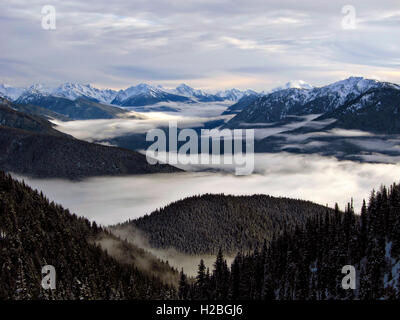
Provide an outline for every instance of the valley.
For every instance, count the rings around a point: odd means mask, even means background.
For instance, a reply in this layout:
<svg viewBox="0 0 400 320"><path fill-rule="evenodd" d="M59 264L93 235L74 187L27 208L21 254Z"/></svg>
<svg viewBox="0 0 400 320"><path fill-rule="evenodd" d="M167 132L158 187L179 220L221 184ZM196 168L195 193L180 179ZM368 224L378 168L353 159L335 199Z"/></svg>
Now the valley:
<svg viewBox="0 0 400 320"><path fill-rule="evenodd" d="M350 78L320 89L310 86L295 88L289 86L266 93L232 91L212 95L183 85L164 94L160 88L138 85L119 92L84 91L77 85L62 86L73 91L25 92L13 102L2 97L0 137L3 152L0 158L0 169L11 173L13 178L32 187L77 215L104 229L99 235L88 237L88 245L98 246L119 263L135 266L142 273L154 276L167 286L160 294L181 296L183 291L194 296L207 294L189 284L198 274L199 260L211 270L218 264L214 258L224 253L220 267L222 271L231 264L234 273L235 263L244 264L242 254L247 254L248 263L257 263L257 257L264 243L272 243L286 231L291 232L325 216L348 212L348 201L355 212L360 212L372 189L378 189L382 184L391 185L400 175L398 163L400 138L395 115L400 90L396 85L356 78ZM178 123L178 133L188 127L201 135L203 129L225 130L254 129L254 171L248 176L236 176L234 165L203 163L196 164L168 163L153 166L146 162L145 151L152 142L146 141L146 133L152 129L163 129L167 136L170 121ZM246 293L257 299L263 294L258 287L253 293ZM191 280L183 285L182 278L186 274ZM323 110L319 107L320 103L329 107Z"/></svg>

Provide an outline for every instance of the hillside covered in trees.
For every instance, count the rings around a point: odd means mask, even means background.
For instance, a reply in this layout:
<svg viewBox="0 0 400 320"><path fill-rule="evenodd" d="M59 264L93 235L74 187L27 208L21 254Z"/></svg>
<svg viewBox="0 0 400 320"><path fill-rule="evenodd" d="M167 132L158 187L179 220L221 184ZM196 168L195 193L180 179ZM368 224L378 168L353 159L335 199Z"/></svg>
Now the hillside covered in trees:
<svg viewBox="0 0 400 320"><path fill-rule="evenodd" d="M135 151L92 143L76 139L53 128L53 124L41 116L18 111L18 104L11 103L5 99L0 98L0 170L41 178L62 178L74 180L88 177L156 173L168 173L182 171L175 167L162 164L150 165L145 156ZM30 107L26 106L23 111Z"/></svg>
<svg viewBox="0 0 400 320"><path fill-rule="evenodd" d="M53 128L53 124L46 119L40 116L23 112L18 111L16 107L17 105L12 103L7 100L0 97L0 125L3 126L18 129L20 129L32 132L46 134L51 135L68 137L72 137L57 130Z"/></svg>
<svg viewBox="0 0 400 320"><path fill-rule="evenodd" d="M95 224L72 214L58 205L48 201L44 196L0 171L0 299L148 299L239 300L342 300L362 299L371 300L400 298L400 186L395 184L388 189L383 187L377 192L372 192L368 205L364 203L360 215L355 214L351 204L342 213L337 206L334 211L308 202L263 196L241 197L210 195L188 198L183 201L199 199L210 201L215 198L224 203L223 198L230 199L230 212L235 212L233 204L241 205L242 215L249 221L245 227L259 235L258 239L240 238L255 249L249 250L243 246L229 267L220 248L212 271L200 260L197 277L191 280L181 271L179 283L177 271L135 246L114 236ZM43 290L41 286L43 265L53 265L57 273L57 290ZM251 226L263 222L259 215L267 215L265 210L256 214L252 213L256 204L261 208L265 206L272 216L282 216L282 220L270 219L269 225L275 227L267 233ZM347 290L342 289L342 268L346 265L354 266L356 273L356 288ZM217 228L227 228L222 217L209 223L209 229L213 223L217 226L209 232L215 235ZM230 239L220 238L220 243L228 243ZM245 201L248 205L247 209L242 205ZM294 218L289 212L297 212ZM244 236L247 229L242 229Z"/></svg>
<svg viewBox="0 0 400 320"><path fill-rule="evenodd" d="M132 246L110 235L96 224L72 214L58 205L48 201L44 196L0 171L0 300L7 299L170 299L176 296L175 286L170 285L151 274L153 269L157 269L164 274L168 272L173 275L175 271L170 269L166 263L150 261L145 272L140 269L138 257L143 258L147 255L138 248L133 251ZM56 290L44 290L41 286L42 277L41 270L44 265L53 265L56 271ZM119 248L119 253L115 250L109 255L101 247L112 248L103 242L106 238ZM121 261L119 255L125 256L125 261Z"/></svg>
<svg viewBox="0 0 400 320"><path fill-rule="evenodd" d="M219 251L212 273L207 270L201 260L195 284L189 285L184 274L181 274L179 297L186 299L219 299L244 300L250 299L281 300L319 300L342 299L346 300L359 299L365 300L400 299L400 185L393 184L389 189L382 187L381 191L372 193L368 205L364 204L361 211L361 216L355 214L350 203L344 213L338 211L310 217L305 224L285 228L275 234L271 241L266 242L262 248L255 249L252 253L239 253L229 269L221 251ZM342 283L344 275L341 268L346 265L354 266L356 271L356 289L343 290Z"/></svg>
<svg viewBox="0 0 400 320"><path fill-rule="evenodd" d="M279 230L304 223L308 217L324 214L332 210L312 202L283 198L278 198L265 195L241 196L205 194L207 195L190 197L173 203L151 214L115 227L130 227L133 233L138 229L140 233L145 235L151 246L164 249L172 247L181 252L192 254L217 254L219 247L226 253L235 254L239 251L253 249L265 240L270 240L273 234Z"/></svg>

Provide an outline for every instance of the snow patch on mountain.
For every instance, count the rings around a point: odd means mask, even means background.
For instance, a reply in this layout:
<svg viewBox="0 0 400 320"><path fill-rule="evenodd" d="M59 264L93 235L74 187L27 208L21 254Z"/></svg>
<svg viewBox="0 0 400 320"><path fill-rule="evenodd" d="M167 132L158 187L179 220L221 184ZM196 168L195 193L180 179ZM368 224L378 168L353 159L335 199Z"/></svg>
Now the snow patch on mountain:
<svg viewBox="0 0 400 320"><path fill-rule="evenodd" d="M5 97L3 98L8 98L13 100L18 98L22 93L25 89L23 88L17 87L13 87L9 85L5 84L0 84L0 96Z"/></svg>
<svg viewBox="0 0 400 320"><path fill-rule="evenodd" d="M51 95L67 98L71 100L74 100L80 97L84 97L91 98L97 100L101 102L109 103L113 100L117 93L116 91L110 89L106 89L102 90L94 87L89 84L80 84L68 82L63 84L56 88L51 92Z"/></svg>
<svg viewBox="0 0 400 320"><path fill-rule="evenodd" d="M257 100L252 104L247 107L230 121L229 125L233 126L237 123L255 123L262 122L267 123L282 120L288 116L293 115L304 115L331 112L344 105L365 94L371 90L388 88L400 90L400 86L389 83L360 77L350 77L350 78L338 81L327 86L310 88L305 82L290 82L286 86L290 88L274 91ZM360 104L365 104L370 98L368 94L360 100ZM357 110L360 106L352 106Z"/></svg>
<svg viewBox="0 0 400 320"><path fill-rule="evenodd" d="M252 90L248 90L250 89L244 91L238 90L240 89L233 88L233 89L221 91L216 92L216 96L223 98L225 100L237 101L243 97L246 96L251 95L258 94L258 93Z"/></svg>
<svg viewBox="0 0 400 320"><path fill-rule="evenodd" d="M135 86L128 87L127 89L122 90L118 91L118 92L112 102L113 104L117 104L117 105L121 104L126 100L132 97L142 95L156 98L162 96L163 92L164 92L161 88L146 84L142 83Z"/></svg>
<svg viewBox="0 0 400 320"><path fill-rule="evenodd" d="M172 91L173 93L185 96L191 97L204 96L208 94L202 91L203 90L195 89L193 88L183 83L182 83L173 90Z"/></svg>
<svg viewBox="0 0 400 320"><path fill-rule="evenodd" d="M314 88L313 86L302 80L293 80L295 81L290 81L285 84L284 86L280 86L273 89L269 92L274 92L278 91L292 88L301 89L305 89L309 90Z"/></svg>
<svg viewBox="0 0 400 320"><path fill-rule="evenodd" d="M94 99L100 102L106 103L110 103L114 98L117 93L113 90L109 89L104 89L104 90L96 88L89 84L81 84L68 82L56 87L47 86L40 83L34 84L27 88L15 88L8 86L0 85L0 94L4 91L4 95L8 97L12 100L18 100L22 102L28 102L40 96L53 96L66 98L72 100L74 100L80 97L85 97L90 99Z"/></svg>

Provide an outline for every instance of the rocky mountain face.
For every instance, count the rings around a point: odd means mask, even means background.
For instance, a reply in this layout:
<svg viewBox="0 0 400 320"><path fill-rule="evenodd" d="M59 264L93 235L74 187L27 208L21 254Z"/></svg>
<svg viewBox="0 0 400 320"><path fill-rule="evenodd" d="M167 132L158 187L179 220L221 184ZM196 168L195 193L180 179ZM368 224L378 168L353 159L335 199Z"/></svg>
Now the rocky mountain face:
<svg viewBox="0 0 400 320"><path fill-rule="evenodd" d="M211 94L201 90L191 88L191 87L185 84L181 84L174 89L170 91L173 92L173 93L191 98L193 100L200 102L207 102L224 101L224 98L216 95L217 94Z"/></svg>
<svg viewBox="0 0 400 320"><path fill-rule="evenodd" d="M260 95L256 94L250 94L252 95L248 95L244 96L235 103L226 109L221 115L237 114L247 107L253 104L256 100L260 98Z"/></svg>
<svg viewBox="0 0 400 320"><path fill-rule="evenodd" d="M316 121L328 119L332 118L337 120L334 125L337 127L348 129L357 129L367 131L374 133L395 134L400 133L400 90L394 87L384 87L386 88L371 89L354 99L336 109L326 113L322 116L316 119Z"/></svg>
<svg viewBox="0 0 400 320"><path fill-rule="evenodd" d="M374 104L370 103L370 108L375 108L376 112L383 109L385 105L389 106L392 103L385 92L390 89L390 94L393 99L400 94L400 87L394 84L361 78L352 77L348 79L340 81L324 87L307 89L300 88L293 88L275 91L255 101L243 109L238 115L231 119L227 126L231 128L240 127L242 124L263 123L267 124L281 121L291 116L302 116L314 114L325 114L325 118L339 116L335 111L341 109L340 114L347 114L343 109L351 108L352 103L363 96L368 92L374 91ZM358 128L362 125L358 122L357 118L352 118L355 120L353 128ZM378 102L377 96L385 96L384 101ZM343 122L339 121L338 125Z"/></svg>
<svg viewBox="0 0 400 320"><path fill-rule="evenodd" d="M5 99L12 100L17 99L23 92L26 89L19 87L14 87L4 84L0 84L0 97L7 98Z"/></svg>
<svg viewBox="0 0 400 320"><path fill-rule="evenodd" d="M67 98L71 100L74 100L78 98L83 97L96 102L106 103L110 103L115 97L117 93L115 90L109 89L100 89L96 88L89 84L84 85L75 83L67 82L69 83L62 84L51 91L51 95L61 97Z"/></svg>
<svg viewBox="0 0 400 320"><path fill-rule="evenodd" d="M185 103L192 101L188 97L167 92L164 91L159 88L145 84L139 84L139 85L128 88L124 90L120 90L112 102L112 104L123 106L141 106L155 104L159 102L187 102Z"/></svg>

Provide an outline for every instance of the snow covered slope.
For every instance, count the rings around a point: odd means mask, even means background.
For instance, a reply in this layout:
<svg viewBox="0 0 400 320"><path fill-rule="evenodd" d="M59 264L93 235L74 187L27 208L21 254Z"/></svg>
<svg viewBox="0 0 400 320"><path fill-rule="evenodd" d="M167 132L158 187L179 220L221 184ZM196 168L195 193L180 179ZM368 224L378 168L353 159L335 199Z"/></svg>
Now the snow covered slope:
<svg viewBox="0 0 400 320"><path fill-rule="evenodd" d="M288 116L297 116L313 114L322 114L336 110L339 107L355 99L370 90L377 89L391 88L395 90L400 90L399 86L394 84L356 77L351 77L323 87L301 88L291 88L275 91L255 101L236 116L229 122L229 126L236 126L242 123L265 123L274 122L282 120Z"/></svg>

